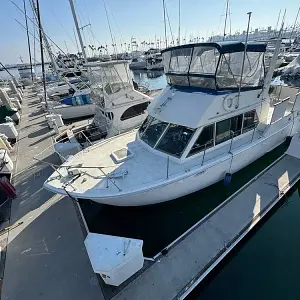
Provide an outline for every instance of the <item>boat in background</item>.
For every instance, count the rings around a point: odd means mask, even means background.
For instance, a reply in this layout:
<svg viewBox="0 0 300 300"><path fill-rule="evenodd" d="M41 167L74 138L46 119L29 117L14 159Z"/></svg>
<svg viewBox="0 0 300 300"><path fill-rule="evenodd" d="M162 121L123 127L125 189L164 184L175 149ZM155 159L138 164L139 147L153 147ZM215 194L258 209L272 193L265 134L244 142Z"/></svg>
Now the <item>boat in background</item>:
<svg viewBox="0 0 300 300"><path fill-rule="evenodd" d="M111 137L139 126L147 117L147 108L149 103L154 99L134 89L133 83L131 79L128 67L129 61L111 61L109 62L97 62L88 64L91 91L90 95L95 115L92 123L90 124L66 130L56 137L54 141L54 149L63 156L73 154L99 140L106 137ZM67 108L66 99L63 99L65 104L54 108L52 112L60 114L61 109L71 110L78 109L82 114L82 110L88 109L88 105L74 105ZM73 101L75 97L70 97L67 101Z"/></svg>

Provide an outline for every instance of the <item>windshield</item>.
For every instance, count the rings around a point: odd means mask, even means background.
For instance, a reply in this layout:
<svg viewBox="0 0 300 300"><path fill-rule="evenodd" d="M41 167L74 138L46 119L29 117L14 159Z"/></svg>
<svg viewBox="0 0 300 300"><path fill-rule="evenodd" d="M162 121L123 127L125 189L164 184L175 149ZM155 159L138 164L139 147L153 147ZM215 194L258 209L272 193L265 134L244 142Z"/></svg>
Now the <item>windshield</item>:
<svg viewBox="0 0 300 300"><path fill-rule="evenodd" d="M140 128L139 131L140 138L146 143L153 148L165 153L179 158L183 153L195 131L195 129L175 124L172 124L161 121L150 116L149 115Z"/></svg>

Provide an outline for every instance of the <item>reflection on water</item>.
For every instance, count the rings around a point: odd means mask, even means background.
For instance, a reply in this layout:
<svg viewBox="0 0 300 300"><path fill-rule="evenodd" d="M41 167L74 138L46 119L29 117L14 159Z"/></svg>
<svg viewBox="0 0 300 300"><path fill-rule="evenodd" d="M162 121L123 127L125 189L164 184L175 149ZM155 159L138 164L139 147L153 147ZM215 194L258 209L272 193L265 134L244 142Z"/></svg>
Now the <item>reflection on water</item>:
<svg viewBox="0 0 300 300"><path fill-rule="evenodd" d="M151 90L162 89L166 87L167 83L166 78L163 71L154 71L136 70L132 70L131 72L132 74L133 80L137 82L139 85L143 85L147 87Z"/></svg>

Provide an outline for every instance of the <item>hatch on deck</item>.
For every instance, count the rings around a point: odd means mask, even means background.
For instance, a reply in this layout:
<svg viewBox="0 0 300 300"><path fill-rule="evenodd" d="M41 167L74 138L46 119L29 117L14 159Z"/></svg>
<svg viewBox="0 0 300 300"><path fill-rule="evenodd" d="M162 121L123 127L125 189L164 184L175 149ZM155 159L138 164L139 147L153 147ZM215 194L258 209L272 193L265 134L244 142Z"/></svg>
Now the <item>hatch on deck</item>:
<svg viewBox="0 0 300 300"><path fill-rule="evenodd" d="M122 148L120 149L115 151L111 154L114 160L118 163L122 162L132 157L133 157L134 154L127 148Z"/></svg>

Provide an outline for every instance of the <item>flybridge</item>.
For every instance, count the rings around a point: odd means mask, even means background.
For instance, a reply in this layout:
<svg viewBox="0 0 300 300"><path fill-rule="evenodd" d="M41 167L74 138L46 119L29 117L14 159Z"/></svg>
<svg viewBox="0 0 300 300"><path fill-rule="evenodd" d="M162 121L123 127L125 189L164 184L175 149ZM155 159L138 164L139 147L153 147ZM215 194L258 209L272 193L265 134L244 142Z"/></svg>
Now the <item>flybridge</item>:
<svg viewBox="0 0 300 300"><path fill-rule="evenodd" d="M165 72L167 76L169 85L177 86L194 87L211 91L230 90L243 90L260 89L263 85L263 80L265 75L264 64L264 54L266 50L266 43L248 42L247 46L241 42L222 42L218 43L201 43L184 45L166 49L162 51ZM244 59L244 69L242 67Z"/></svg>

